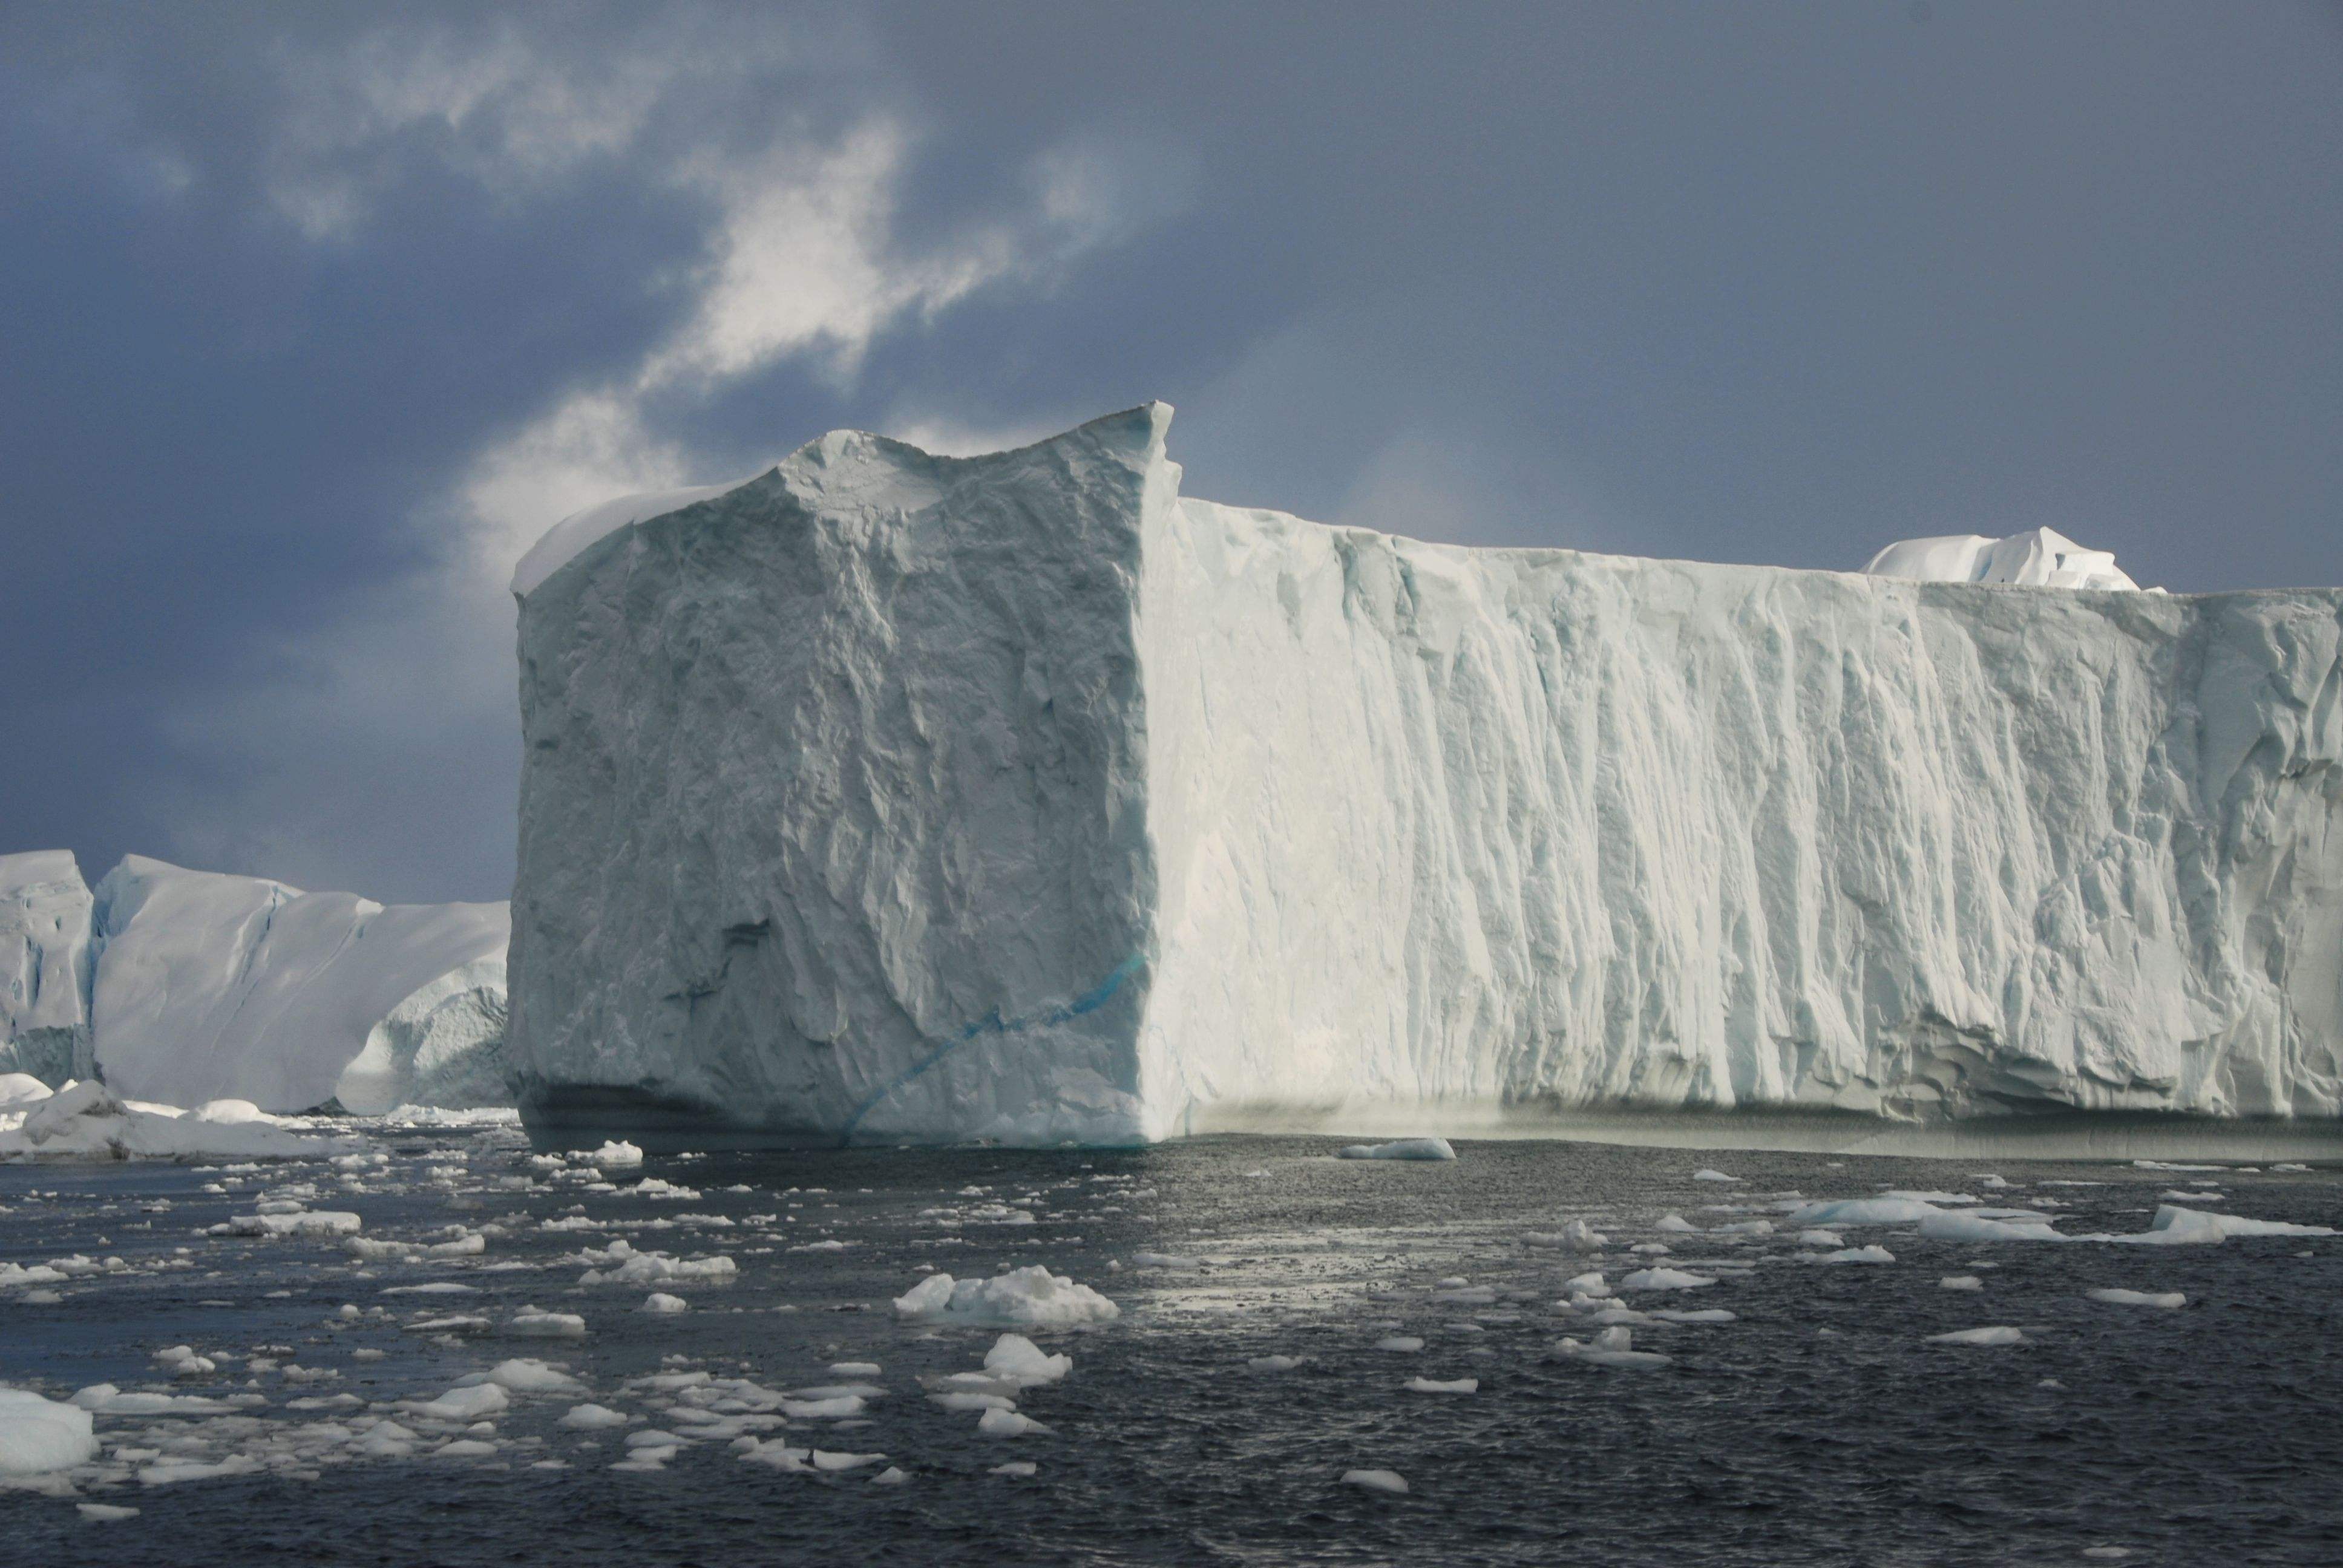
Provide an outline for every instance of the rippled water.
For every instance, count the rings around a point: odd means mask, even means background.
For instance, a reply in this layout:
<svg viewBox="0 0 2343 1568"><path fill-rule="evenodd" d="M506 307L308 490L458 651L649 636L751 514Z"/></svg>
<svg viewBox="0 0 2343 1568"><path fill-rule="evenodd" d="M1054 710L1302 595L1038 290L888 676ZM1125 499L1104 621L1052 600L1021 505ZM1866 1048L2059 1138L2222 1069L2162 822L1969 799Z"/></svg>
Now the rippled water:
<svg viewBox="0 0 2343 1568"><path fill-rule="evenodd" d="M2166 1190L2214 1180L2238 1214L2343 1226L2338 1176L1639 1150L1554 1142L1464 1143L1454 1164L1334 1161L1329 1140L1222 1139L1128 1151L879 1151L654 1158L608 1192L535 1166L516 1133L492 1129L377 1131L379 1168L0 1167L0 1261L120 1257L121 1271L71 1281L53 1304L0 1292L0 1379L60 1394L99 1382L258 1402L226 1415L100 1418L117 1483L80 1496L140 1508L134 1519L86 1522L70 1498L0 1492L0 1559L11 1563L2333 1563L2343 1558L2343 1239L2262 1238L2196 1247L1935 1243L1899 1225L1845 1232L1893 1252L1892 1265L1815 1265L1792 1232L1722 1238L1653 1229L1671 1211L1702 1229L1781 1213L1790 1193L1829 1199L1903 1188L1973 1192L1996 1205L2050 1204L2065 1230L2141 1231ZM514 1355L558 1361L641 1429L690 1430L640 1378L694 1368L783 1391L834 1382L830 1362L880 1363L866 1425L799 1420L767 1437L886 1457L909 1481L875 1486L878 1465L817 1477L743 1462L726 1441L689 1445L654 1473L613 1472L624 1435L557 1427L576 1397L518 1397L475 1457L428 1457L436 1430L412 1459L361 1460L303 1426L355 1425ZM1100 1288L1124 1309L1112 1325L1042 1340L1075 1358L1072 1376L1019 1401L1053 1432L993 1440L926 1399L920 1378L974 1369L999 1331L900 1324L889 1304L930 1264L963 1277L1034 1262ZM1557 1303L1570 1276L1661 1261L1717 1280L1631 1305L1729 1310L1731 1323L1634 1326L1634 1346L1673 1358L1656 1370L1604 1370L1551 1349L1597 1326ZM478 1257L361 1264L330 1239L230 1240L194 1234L295 1182L317 1187L310 1208L359 1212L368 1238L426 1241L452 1223L489 1231ZM669 1286L692 1303L680 1316L639 1312L646 1286L580 1286L577 1251L619 1237L684 1257L730 1255L732 1283ZM413 1331L416 1321L458 1314L506 1324L525 1303L586 1318L583 1340ZM274 1468L158 1487L135 1480L146 1450ZM216 1361L213 1376L158 1383L153 1352L182 1342ZM1579 1216L1610 1237L1596 1257L1524 1243ZM2016 1325L2026 1342L1998 1349L1934 1345L1927 1335L1981 1325ZM2181 1312L2100 1303L2084 1292L2100 1286L2187 1293ZM1403 1473L1404 1496L1340 1484L1359 1467ZM1473 1394L1408 1393L1409 1378L1479 1380ZM629 1190L645 1174L698 1191L651 1200ZM1130 1267L1141 1252L1198 1259L1192 1270ZM1425 1341L1413 1355L1373 1348L1395 1332ZM573 1211L605 1229L547 1232ZM1950 1274L1976 1274L1980 1292L1940 1289ZM384 1294L436 1281L470 1292ZM1711 1159L1740 1181L1694 1181ZM336 1375L290 1383L291 1364Z"/></svg>

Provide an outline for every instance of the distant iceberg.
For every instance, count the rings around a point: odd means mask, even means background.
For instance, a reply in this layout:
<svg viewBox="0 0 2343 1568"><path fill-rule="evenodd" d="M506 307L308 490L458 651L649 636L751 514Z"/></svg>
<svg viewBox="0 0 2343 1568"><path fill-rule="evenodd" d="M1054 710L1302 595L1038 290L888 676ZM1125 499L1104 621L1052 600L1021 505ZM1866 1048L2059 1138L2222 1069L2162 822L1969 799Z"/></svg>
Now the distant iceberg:
<svg viewBox="0 0 2343 1568"><path fill-rule="evenodd" d="M1916 1121L2049 1110L2332 1119L2343 1093L2343 594L2014 591L2132 587L2110 558L2053 534L1907 542L1862 575L1438 545L1183 498L1157 404L1018 451L953 460L866 434L827 435L748 483L609 505L557 528L518 575L525 752L508 1049L524 1115L541 1135L631 1131L702 1138L1139 1141L1236 1125L1448 1130L1469 1112L1761 1107Z"/></svg>
<svg viewBox="0 0 2343 1568"><path fill-rule="evenodd" d="M117 1094L180 1107L246 1100L268 1111L298 1111L334 1102L353 1112L377 1115L404 1102L455 1108L509 1102L503 1078L504 967L510 917L504 903L387 906L347 893L311 893L269 879L187 870L141 856L127 857L90 892L69 851L0 857L0 1072L24 1072L50 1085L100 1077Z"/></svg>

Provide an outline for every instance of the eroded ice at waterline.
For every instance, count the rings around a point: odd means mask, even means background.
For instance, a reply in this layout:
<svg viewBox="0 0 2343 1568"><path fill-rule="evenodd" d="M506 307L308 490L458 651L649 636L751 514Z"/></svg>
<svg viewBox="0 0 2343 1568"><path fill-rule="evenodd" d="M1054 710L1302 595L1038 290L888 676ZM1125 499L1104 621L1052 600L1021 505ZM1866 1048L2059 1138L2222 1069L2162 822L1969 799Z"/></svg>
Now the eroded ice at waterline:
<svg viewBox="0 0 2343 1568"><path fill-rule="evenodd" d="M618 502L555 528L517 573L527 743L513 932L511 1057L526 1115L550 1140L590 1130L827 1140L1145 1141L1231 1126L1423 1133L1561 1111L1760 1109L1920 1120L2029 1111L2329 1120L2343 1109L2343 597L2328 588L2175 597L2131 590L2113 562L2055 535L1921 540L1884 552L1872 575L1440 546L1182 498L1157 404L1018 451L953 460L864 434L827 435L749 483Z"/></svg>

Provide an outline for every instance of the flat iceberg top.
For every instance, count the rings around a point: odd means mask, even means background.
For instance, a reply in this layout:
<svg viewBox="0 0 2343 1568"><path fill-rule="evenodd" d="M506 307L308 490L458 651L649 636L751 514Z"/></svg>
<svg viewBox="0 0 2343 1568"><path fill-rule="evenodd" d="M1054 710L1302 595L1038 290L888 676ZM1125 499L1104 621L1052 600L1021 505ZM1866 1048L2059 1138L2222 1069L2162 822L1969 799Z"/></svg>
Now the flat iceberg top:
<svg viewBox="0 0 2343 1568"><path fill-rule="evenodd" d="M1997 539L1977 535L1940 536L1899 541L1878 552L1863 569L1868 575L1923 581L2041 587L2113 591L2139 591L2139 585L2117 567L2112 553L2090 549L2047 528L2039 528Z"/></svg>

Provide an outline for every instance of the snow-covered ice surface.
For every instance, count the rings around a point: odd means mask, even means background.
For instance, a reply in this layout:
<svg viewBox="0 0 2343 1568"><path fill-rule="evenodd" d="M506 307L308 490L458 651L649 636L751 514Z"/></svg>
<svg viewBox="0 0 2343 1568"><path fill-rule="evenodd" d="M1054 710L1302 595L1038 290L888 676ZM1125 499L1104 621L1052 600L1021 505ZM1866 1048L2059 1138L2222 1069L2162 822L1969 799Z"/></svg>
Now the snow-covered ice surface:
<svg viewBox="0 0 2343 1568"><path fill-rule="evenodd" d="M649 1154L639 1168L534 1153L511 1121L445 1115L349 1125L357 1148L298 1161L0 1166L0 1382L89 1415L98 1452L41 1475L0 1478L5 1561L219 1568L394 1556L459 1568L529 1559L558 1537L564 1563L922 1561L940 1537L970 1562L1193 1562L1203 1547L1255 1561L1611 1563L2066 1562L2112 1546L2137 1560L2330 1563L2343 1503L2312 1479L2343 1471L2343 1171L2214 1170L2234 1216L2290 1230L2169 1247L1928 1238L1926 1216L2036 1214L2077 1235L2147 1234L2180 1173L2150 1164L1941 1161L1740 1152L1719 1184L1686 1152L1536 1141L1467 1141L1453 1162L1341 1162L1335 1139L1206 1139L1125 1151L925 1149ZM1095 1288L1119 1310L1069 1327L1001 1328L894 1309L918 1281L1010 1282L1029 1268ZM1896 1259L1874 1268L1809 1268L1800 1208L1888 1194L1918 1209L1845 1231ZM732 1258L737 1268L664 1282L688 1312L645 1312L643 1290L578 1282L625 1242L624 1257ZM1634 1287L1659 1270L1715 1282L1688 1291ZM1363 1488L1355 1472L1404 1476L1405 1493ZM1582 1251L1533 1241L1570 1231Z"/></svg>
<svg viewBox="0 0 2343 1568"><path fill-rule="evenodd" d="M97 1064L108 1083L126 1095L184 1105L235 1096L279 1112L309 1110L337 1099L347 1111L376 1115L409 1101L460 1106L503 1101L504 957L510 920L505 904L382 905L349 893L304 891L269 879L193 871L133 855L101 880L95 898L97 948L91 1010Z"/></svg>
<svg viewBox="0 0 2343 1568"><path fill-rule="evenodd" d="M2140 586L2117 566L2112 553L2091 549L2046 527L1999 538L1973 535L1942 536L1898 541L1878 551L1864 568L1867 574L1919 581L2043 587L2100 591L2136 591Z"/></svg>
<svg viewBox="0 0 2343 1568"><path fill-rule="evenodd" d="M870 435L827 435L747 484L613 508L558 530L519 578L525 763L514 923L511 1056L528 1117L552 1139L634 1130L691 1149L719 1140L1132 1141L1229 1128L1423 1133L1632 1107L1842 1113L1837 1130L2026 1111L2336 1118L2343 1103L2343 596L2325 588L2189 596L2097 591L2114 566L2056 537L1899 546L1866 574L1447 547L1182 498L1158 404L1016 452L944 459Z"/></svg>

